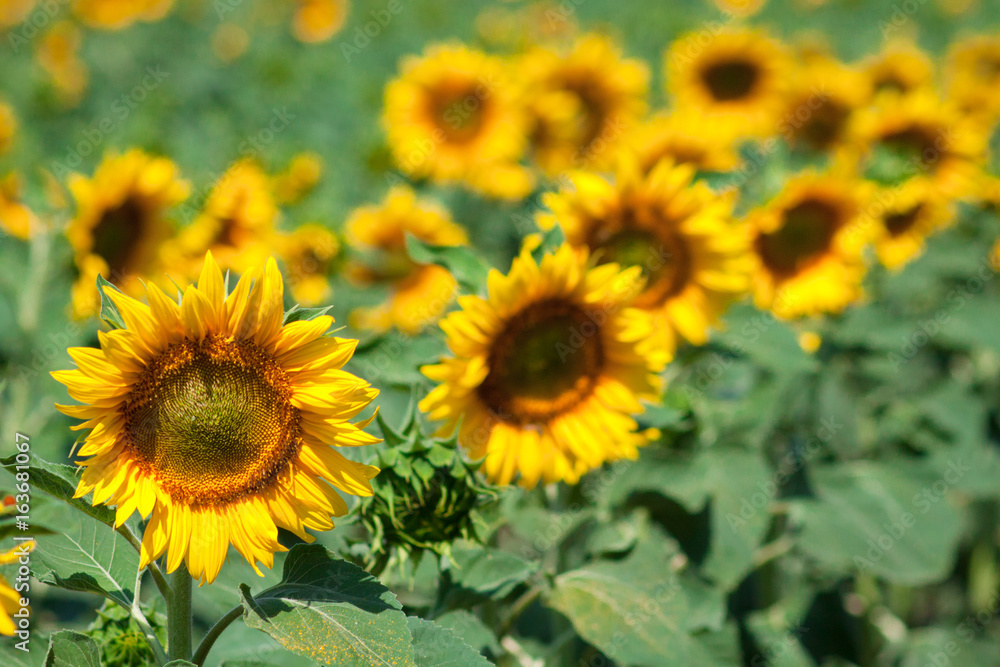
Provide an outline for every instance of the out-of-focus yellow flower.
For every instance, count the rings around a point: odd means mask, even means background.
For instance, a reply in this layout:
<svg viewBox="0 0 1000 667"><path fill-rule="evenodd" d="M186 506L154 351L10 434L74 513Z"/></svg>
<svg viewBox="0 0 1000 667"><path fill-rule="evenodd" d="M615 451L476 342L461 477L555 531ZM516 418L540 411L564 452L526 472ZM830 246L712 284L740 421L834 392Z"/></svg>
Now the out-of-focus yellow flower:
<svg viewBox="0 0 1000 667"><path fill-rule="evenodd" d="M467 244L466 232L452 221L447 209L432 203L418 200L410 187L398 186L391 190L380 205L358 208L349 218L346 229L347 240L357 250L367 255L364 261L353 263L349 268L350 278L364 285L380 284L387 285L391 292L387 302L379 306L355 310L350 316L352 327L381 331L395 327L407 333L416 333L436 321L455 297L456 283L448 271L439 266L418 264L409 258L405 244L407 232L430 245L454 246Z"/></svg>
<svg viewBox="0 0 1000 667"><path fill-rule="evenodd" d="M518 78L526 88L526 101L531 117L531 144L535 158L541 168L550 175L571 168L600 168L612 165L627 132L634 128L646 111L649 74L648 67L641 61L623 58L619 49L605 36L589 34L580 37L566 54L548 47L537 46L519 59Z"/></svg>
<svg viewBox="0 0 1000 667"><path fill-rule="evenodd" d="M744 134L768 136L776 134L792 70L790 54L784 45L760 31L734 28L712 34L692 33L677 40L667 51L665 65L666 85L680 109L700 114L709 122L718 117L724 117L738 124Z"/></svg>
<svg viewBox="0 0 1000 667"><path fill-rule="evenodd" d="M212 35L212 45L213 53L224 63L230 63L241 57L246 51L250 43L250 36L244 28L234 23L224 22L219 25Z"/></svg>
<svg viewBox="0 0 1000 667"><path fill-rule="evenodd" d="M241 274L250 267L262 264L269 255L278 211L271 189L271 181L257 163L247 158L233 164L217 181L209 194L202 211L193 223L181 231L174 241L164 247L162 254L166 264L179 270L183 276L191 277L197 272L206 251L211 251L217 262L226 270L232 270Z"/></svg>
<svg viewBox="0 0 1000 667"><path fill-rule="evenodd" d="M0 576L0 635L10 636L14 635L17 629L13 615L22 608L21 602L22 596L7 581L4 577ZM36 543L32 540L18 545L0 554L0 566L17 562L21 556L33 550Z"/></svg>
<svg viewBox="0 0 1000 667"><path fill-rule="evenodd" d="M889 269L897 270L916 257L923 251L925 240L928 236L953 222L955 214L954 203L938 191L932 181L926 177L916 177L895 188L884 189L875 195L871 209L879 211L878 227L873 239L875 249L880 262Z"/></svg>
<svg viewBox="0 0 1000 667"><path fill-rule="evenodd" d="M712 0L717 8L724 12L740 17L748 17L757 14L764 6L767 0Z"/></svg>
<svg viewBox="0 0 1000 667"><path fill-rule="evenodd" d="M977 185L975 194L975 198L982 206L992 208L1000 212L1000 177L982 172L977 180Z"/></svg>
<svg viewBox="0 0 1000 667"><path fill-rule="evenodd" d="M477 33L484 42L493 46L519 50L535 44L557 42L573 37L577 32L576 10L573 6L553 0L539 0L521 7L488 6L477 15L475 23Z"/></svg>
<svg viewBox="0 0 1000 667"><path fill-rule="evenodd" d="M1000 34L974 36L958 42L951 47L948 59L947 76L949 97L965 112L973 115L986 123L991 123L1000 117Z"/></svg>
<svg viewBox="0 0 1000 667"><path fill-rule="evenodd" d="M870 97L869 81L863 74L828 57L814 56L796 71L785 107L785 111L779 122L779 130L789 144L797 148L821 152L837 150L844 146L853 113L867 103Z"/></svg>
<svg viewBox="0 0 1000 667"><path fill-rule="evenodd" d="M108 30L118 30L126 28L138 21L152 22L157 21L165 17L173 7L174 0L75 0L73 4L74 13L89 27Z"/></svg>
<svg viewBox="0 0 1000 667"><path fill-rule="evenodd" d="M694 113L665 111L642 122L626 135L625 145L622 150L638 163L642 170L649 171L660 161L665 159L677 164L691 164L700 171L728 171L736 168L740 163L736 129L723 121L706 122L704 118Z"/></svg>
<svg viewBox="0 0 1000 667"><path fill-rule="evenodd" d="M822 343L822 338L818 333L811 331L804 331L798 334L798 342L801 349L810 354L814 354L820 347Z"/></svg>
<svg viewBox="0 0 1000 667"><path fill-rule="evenodd" d="M293 22L293 29L295 37L300 41L307 43L315 43L324 42L330 39L344 26L349 10L349 0L297 0L298 5Z"/></svg>
<svg viewBox="0 0 1000 667"><path fill-rule="evenodd" d="M273 187L275 195L278 201L285 204L297 202L317 185L323 173L323 162L318 154L307 152L296 155L289 164L285 171L275 176L273 180Z"/></svg>
<svg viewBox="0 0 1000 667"><path fill-rule="evenodd" d="M519 101L519 93L504 62L499 58L456 44L431 45L420 57L409 56L403 60L400 75L386 87L384 121L394 162L408 176L446 183L462 182L488 194L513 189L510 183L496 183L497 177L515 175L519 182L529 181L517 165L526 147L525 117Z"/></svg>
<svg viewBox="0 0 1000 667"><path fill-rule="evenodd" d="M753 231L753 245L757 260L756 274L752 281L756 305L786 319L813 314L838 312L863 296L861 285L865 272L862 251L872 231L859 222L871 195L868 185L843 174L806 172L791 179L776 198L748 215L747 219Z"/></svg>
<svg viewBox="0 0 1000 667"><path fill-rule="evenodd" d="M37 53L38 61L48 73L61 100L66 106L73 107L78 103L86 91L89 79L89 71L86 65L77 55L82 41L82 30L72 21L65 20L58 22L50 29L39 43Z"/></svg>
<svg viewBox="0 0 1000 667"><path fill-rule="evenodd" d="M883 185L893 186L918 176L928 176L938 190L947 196L960 197L973 195L975 183L985 159L988 137L977 124L928 89L905 95L882 95L875 106L859 112L852 123L850 143L845 158L848 162L853 161L864 176Z"/></svg>
<svg viewBox="0 0 1000 667"><path fill-rule="evenodd" d="M16 117L12 108L1 100L0 103L0 154L6 152L10 147L16 134L18 125Z"/></svg>
<svg viewBox="0 0 1000 667"><path fill-rule="evenodd" d="M40 229L40 222L27 206L21 200L21 179L19 175L12 173L0 179L0 228L8 234L22 240L27 240Z"/></svg>
<svg viewBox="0 0 1000 667"><path fill-rule="evenodd" d="M925 88L933 84L934 66L929 56L911 41L902 39L896 39L886 43L880 52L863 60L860 65L862 71L868 78L871 91L876 95L884 93L897 94L908 94Z"/></svg>
<svg viewBox="0 0 1000 667"><path fill-rule="evenodd" d="M570 245L586 248L596 262L639 267L647 280L633 305L651 311L656 318L658 335L664 339L666 348L673 350L679 339L704 345L710 328L716 325L730 303L749 292L749 275L753 267L746 227L735 223L731 216L732 198L718 195L703 183L693 183L695 168L691 165L676 166L664 159L647 174L628 161L622 161L614 182L589 172L574 172L570 178L573 188L545 195L545 202L552 212L538 215L538 223L544 230L560 224Z"/></svg>
<svg viewBox="0 0 1000 667"><path fill-rule="evenodd" d="M339 253L340 245L334 233L328 229L318 224L305 224L299 226L290 234L278 236L278 245L280 255L287 267L287 273L293 296L296 302L304 306L315 306L330 298L331 292L328 278L331 271L333 261Z"/></svg>
<svg viewBox="0 0 1000 667"><path fill-rule="evenodd" d="M172 226L165 216L167 209L183 201L190 192L189 182L180 179L176 165L166 158L154 157L139 150L132 150L122 155L112 153L106 156L90 179L77 173L71 176L69 186L77 207L76 217L69 224L66 233L75 255L75 261L80 275L73 288L73 315L80 318L96 314L99 304L95 283L98 273L125 292L140 294L144 291L140 280L155 274L159 268L158 251L162 243L172 235Z"/></svg>
<svg viewBox="0 0 1000 667"><path fill-rule="evenodd" d="M34 7L37 3L37 0L6 0L0 3L0 28L7 28L16 26L26 20Z"/></svg>

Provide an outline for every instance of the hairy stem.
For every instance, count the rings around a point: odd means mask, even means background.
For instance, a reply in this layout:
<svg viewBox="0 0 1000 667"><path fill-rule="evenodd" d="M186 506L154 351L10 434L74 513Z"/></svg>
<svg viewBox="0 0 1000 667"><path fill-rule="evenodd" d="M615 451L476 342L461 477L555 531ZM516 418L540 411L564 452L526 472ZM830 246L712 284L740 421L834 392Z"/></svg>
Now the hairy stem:
<svg viewBox="0 0 1000 667"><path fill-rule="evenodd" d="M192 580L183 562L171 576L171 589L172 593L168 601L168 652L170 660L187 660L191 658L192 644L192 610L191 606Z"/></svg>
<svg viewBox="0 0 1000 667"><path fill-rule="evenodd" d="M154 654L158 665L165 665L168 661L167 655L155 634L152 628L140 607L140 592L142 576L144 570L139 569L137 573L132 602L131 606L129 610L132 617L142 632Z"/></svg>
<svg viewBox="0 0 1000 667"><path fill-rule="evenodd" d="M199 646L192 659L192 662L200 667L206 659L208 654L215 642L225 629L234 621L242 615L243 611L242 605L238 605L231 610L217 621L208 632Z"/></svg>

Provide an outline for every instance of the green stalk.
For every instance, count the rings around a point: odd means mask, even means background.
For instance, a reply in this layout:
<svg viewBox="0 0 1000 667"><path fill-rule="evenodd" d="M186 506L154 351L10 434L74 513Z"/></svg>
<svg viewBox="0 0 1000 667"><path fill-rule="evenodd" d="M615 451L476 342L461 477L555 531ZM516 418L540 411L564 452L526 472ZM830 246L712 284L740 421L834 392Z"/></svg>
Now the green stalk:
<svg viewBox="0 0 1000 667"><path fill-rule="evenodd" d="M183 562L171 576L171 595L168 601L168 653L170 660L190 660L192 653L192 609L191 605L192 593L192 579Z"/></svg>

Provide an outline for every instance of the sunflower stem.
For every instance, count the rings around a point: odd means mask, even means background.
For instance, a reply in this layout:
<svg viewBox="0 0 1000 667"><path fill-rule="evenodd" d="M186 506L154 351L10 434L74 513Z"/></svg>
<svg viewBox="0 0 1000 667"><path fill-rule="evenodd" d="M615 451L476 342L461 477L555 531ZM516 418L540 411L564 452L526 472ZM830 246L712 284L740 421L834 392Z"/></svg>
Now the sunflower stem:
<svg viewBox="0 0 1000 667"><path fill-rule="evenodd" d="M191 661L196 665L200 666L204 664L208 654L215 642L222 633L229 625L243 614L243 607L240 605L234 608L216 622L208 632L200 644Z"/></svg>
<svg viewBox="0 0 1000 667"><path fill-rule="evenodd" d="M168 652L170 660L189 660L192 652L192 609L191 605L192 593L192 579L183 562L171 576L171 595L168 601Z"/></svg>
<svg viewBox="0 0 1000 667"><path fill-rule="evenodd" d="M151 562L146 568L150 573L161 595L168 603L171 595L170 587L165 577L156 562ZM115 530L120 534L136 549L136 551L141 553L141 544L139 540L126 524L123 524Z"/></svg>
<svg viewBox="0 0 1000 667"><path fill-rule="evenodd" d="M136 582L134 587L132 603L129 610L132 617L142 632L155 656L158 665L164 665L169 661L160 642L140 607L140 592L142 577L144 570L140 569L137 574Z"/></svg>

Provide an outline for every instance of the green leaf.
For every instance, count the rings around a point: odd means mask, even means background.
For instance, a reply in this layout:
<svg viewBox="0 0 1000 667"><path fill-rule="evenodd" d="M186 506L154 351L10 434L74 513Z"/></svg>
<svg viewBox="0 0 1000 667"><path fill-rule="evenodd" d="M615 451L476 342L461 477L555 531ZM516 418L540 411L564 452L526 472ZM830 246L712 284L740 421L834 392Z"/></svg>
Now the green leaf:
<svg viewBox="0 0 1000 667"><path fill-rule="evenodd" d="M563 229L559 225L555 225L545 232L538 247L533 250L531 254L536 263L540 263L544 256L554 252L565 243L566 239Z"/></svg>
<svg viewBox="0 0 1000 667"><path fill-rule="evenodd" d="M711 665L714 661L711 652L690 634L692 616L699 615L692 609L680 577L669 570L659 547L636 549L626 560L597 562L559 575L546 603L567 617L583 639L595 646L618 663L654 667L669 665L678 667Z"/></svg>
<svg viewBox="0 0 1000 667"><path fill-rule="evenodd" d="M443 614L435 619L436 624L452 630L466 643L479 650L485 649L499 655L501 649L493 630L487 627L479 617L463 609L458 609Z"/></svg>
<svg viewBox="0 0 1000 667"><path fill-rule="evenodd" d="M107 295L105 291L108 287L120 293L120 290L100 275L97 275L97 288L101 297L101 306L99 315L101 319L114 329L124 329L126 326L117 307L114 303Z"/></svg>
<svg viewBox="0 0 1000 667"><path fill-rule="evenodd" d="M528 561L507 552L492 548L456 547L451 550L451 559L454 565L450 572L454 581L464 588L495 598L502 598L511 592L515 586L527 580L538 568L537 563Z"/></svg>
<svg viewBox="0 0 1000 667"><path fill-rule="evenodd" d="M85 634L67 630L63 630L53 634L50 639L45 659L45 667L101 667L101 656L100 649L95 641Z"/></svg>
<svg viewBox="0 0 1000 667"><path fill-rule="evenodd" d="M961 533L961 518L946 496L968 471L969 463L959 458L934 466L898 461L890 465L871 462L859 462L821 467L814 470L811 479L817 498L797 501L793 518L802 527L799 542L802 549L824 566L837 572L858 571L882 577L889 581L916 586L938 581L951 571Z"/></svg>
<svg viewBox="0 0 1000 667"><path fill-rule="evenodd" d="M246 585L241 586L244 620L249 626L265 632L289 650L324 664L340 667L368 667L372 665L415 666L410 636L405 617L394 595L374 577L350 563L333 558L330 552L320 545L295 545L285 560L282 583L253 597Z"/></svg>
<svg viewBox="0 0 1000 667"><path fill-rule="evenodd" d="M70 590L102 594L127 608L132 602L133 588L138 570L139 554L121 534L93 518L79 513L64 505L57 505L55 511L63 515L59 525L63 526L63 533L37 537L36 547L31 556L31 566L34 576L41 582Z"/></svg>
<svg viewBox="0 0 1000 667"><path fill-rule="evenodd" d="M411 234L407 234L406 245L408 254L416 262L424 264L435 264L443 267L449 271L464 291L473 294L480 292L485 284L489 266L472 248L465 246L433 246L425 243Z"/></svg>
<svg viewBox="0 0 1000 667"><path fill-rule="evenodd" d="M115 520L115 511L103 505L94 506L82 498L73 498L77 484L78 467L50 462L32 454L29 464L30 483L33 489L43 491L47 493L105 524L113 527ZM17 474L15 456L13 455L0 461L4 468L12 474Z"/></svg>
<svg viewBox="0 0 1000 667"><path fill-rule="evenodd" d="M415 662L418 667L489 667L490 663L476 650L461 640L455 632L432 621L409 617L406 622L412 634Z"/></svg>
<svg viewBox="0 0 1000 667"><path fill-rule="evenodd" d="M314 308L303 308L297 304L285 312L283 322L286 324L298 321L307 321L325 315L334 308L332 305Z"/></svg>

